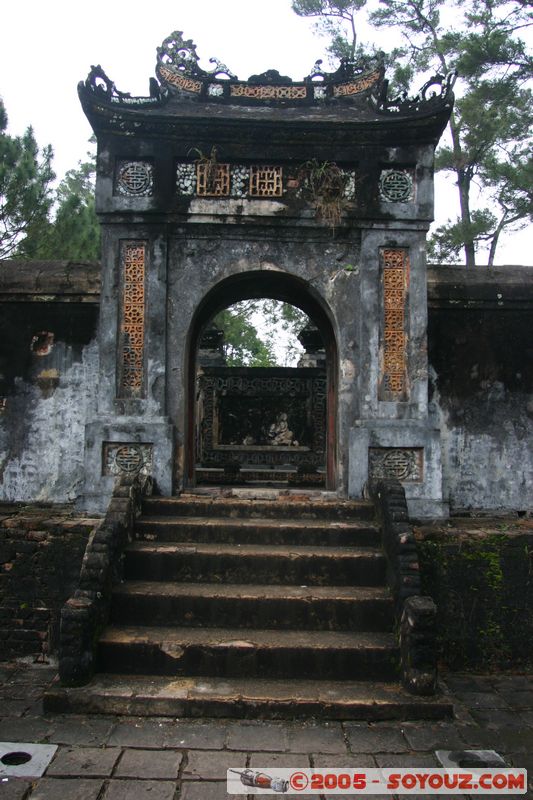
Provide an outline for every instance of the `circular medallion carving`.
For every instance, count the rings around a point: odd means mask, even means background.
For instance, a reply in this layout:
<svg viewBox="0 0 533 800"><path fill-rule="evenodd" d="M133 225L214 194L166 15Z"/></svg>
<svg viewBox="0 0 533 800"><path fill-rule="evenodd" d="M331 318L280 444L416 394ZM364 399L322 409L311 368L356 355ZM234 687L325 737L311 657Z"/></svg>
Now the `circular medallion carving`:
<svg viewBox="0 0 533 800"><path fill-rule="evenodd" d="M153 177L152 176L152 165L144 162L126 162L121 165L118 172L117 183L120 193L122 194L138 196L149 196L152 192Z"/></svg>
<svg viewBox="0 0 533 800"><path fill-rule="evenodd" d="M118 448L115 455L115 463L120 472L131 474L132 473L138 472L142 469L144 461L142 451L140 447L130 445L126 445Z"/></svg>
<svg viewBox="0 0 533 800"><path fill-rule="evenodd" d="M384 170L381 175L380 182L380 193L383 200L390 202L407 202L412 199L413 189L413 179L411 174L406 170Z"/></svg>
<svg viewBox="0 0 533 800"><path fill-rule="evenodd" d="M386 476L392 478L396 478L400 480L404 480L411 476L415 463L415 457L413 453L402 450L393 450L384 456L383 461L383 470Z"/></svg>

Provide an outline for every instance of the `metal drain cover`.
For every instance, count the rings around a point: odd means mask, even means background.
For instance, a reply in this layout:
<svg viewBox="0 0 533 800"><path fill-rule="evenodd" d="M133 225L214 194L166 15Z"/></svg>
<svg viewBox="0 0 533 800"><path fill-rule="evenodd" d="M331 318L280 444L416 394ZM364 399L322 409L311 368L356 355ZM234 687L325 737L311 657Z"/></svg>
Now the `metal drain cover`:
<svg viewBox="0 0 533 800"><path fill-rule="evenodd" d="M36 778L42 776L57 750L58 746L19 742L0 742L0 777L21 777Z"/></svg>

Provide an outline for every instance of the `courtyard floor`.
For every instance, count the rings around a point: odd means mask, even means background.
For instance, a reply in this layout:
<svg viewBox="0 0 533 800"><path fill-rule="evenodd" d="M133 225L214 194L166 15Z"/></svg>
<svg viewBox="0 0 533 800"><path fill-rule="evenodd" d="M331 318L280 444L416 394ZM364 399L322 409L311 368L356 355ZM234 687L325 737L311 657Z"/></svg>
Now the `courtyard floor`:
<svg viewBox="0 0 533 800"><path fill-rule="evenodd" d="M34 780L0 776L0 800L214 800L231 797L226 793L226 768L325 767L439 767L434 750L496 749L511 766L527 768L529 781L528 798L533 798L533 675L476 675L449 673L441 677L442 688L454 698L456 714L453 722L388 722L368 724L355 720L350 722L201 720L162 718L132 718L109 716L43 715L41 697L57 672L52 666L0 662L0 741L55 744L59 746L43 777Z"/></svg>

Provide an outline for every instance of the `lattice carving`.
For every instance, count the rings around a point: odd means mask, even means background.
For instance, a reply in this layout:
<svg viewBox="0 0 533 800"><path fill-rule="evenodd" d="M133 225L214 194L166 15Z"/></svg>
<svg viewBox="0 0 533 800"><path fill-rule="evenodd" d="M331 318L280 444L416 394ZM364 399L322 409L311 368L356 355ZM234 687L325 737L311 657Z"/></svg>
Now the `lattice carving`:
<svg viewBox="0 0 533 800"><path fill-rule="evenodd" d="M382 377L380 389L380 400L400 400L405 399L407 388L407 349L406 316L407 287L409 264L407 251L399 248L381 250L382 273L383 279L383 321L382 344L383 355L382 370Z"/></svg>
<svg viewBox="0 0 533 800"><path fill-rule="evenodd" d="M401 481L419 482L423 481L423 448L369 448L369 476L373 478L395 478Z"/></svg>
<svg viewBox="0 0 533 800"><path fill-rule="evenodd" d="M238 84L230 86L230 93L231 97L241 97L257 99L289 99L293 100L306 99L307 95L307 90L305 86L278 86L256 85Z"/></svg>
<svg viewBox="0 0 533 800"><path fill-rule="evenodd" d="M406 203L411 202L414 198L414 181L412 171L405 169L386 169L381 172L379 187L381 200L388 202Z"/></svg>
<svg viewBox="0 0 533 800"><path fill-rule="evenodd" d="M334 96L337 97L354 95L364 91L370 88L380 80L381 76L381 72L377 70L370 74L355 80L334 86Z"/></svg>
<svg viewBox="0 0 533 800"><path fill-rule="evenodd" d="M209 161L201 162L197 163L196 168L197 185L196 189L199 196L227 196L230 192L230 169L229 164L225 164L213 163Z"/></svg>
<svg viewBox="0 0 533 800"><path fill-rule="evenodd" d="M153 166L151 163L142 161L120 161L117 165L117 170L115 186L116 195L127 196L151 196L153 193Z"/></svg>
<svg viewBox="0 0 533 800"><path fill-rule="evenodd" d="M145 317L145 264L146 246L144 242L130 241L121 243L121 253L122 285L121 355L121 366L120 397L138 397L142 395L144 379L144 339Z"/></svg>
<svg viewBox="0 0 533 800"><path fill-rule="evenodd" d="M251 196L268 197L282 196L283 192L283 176L282 167L278 166L252 166L250 170L250 192Z"/></svg>

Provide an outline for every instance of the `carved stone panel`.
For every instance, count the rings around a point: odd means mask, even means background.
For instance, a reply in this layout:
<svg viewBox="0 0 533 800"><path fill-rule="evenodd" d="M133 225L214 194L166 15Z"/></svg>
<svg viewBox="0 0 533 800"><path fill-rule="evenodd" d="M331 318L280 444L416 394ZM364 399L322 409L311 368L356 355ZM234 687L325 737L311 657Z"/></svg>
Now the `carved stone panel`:
<svg viewBox="0 0 533 800"><path fill-rule="evenodd" d="M404 203L412 202L414 198L414 179L412 170L406 169L383 169L381 173L379 184L380 199L385 202Z"/></svg>
<svg viewBox="0 0 533 800"><path fill-rule="evenodd" d="M147 474L152 474L153 468L153 444L148 444L103 442L103 474L119 476L126 475L133 475L138 473Z"/></svg>
<svg viewBox="0 0 533 800"><path fill-rule="evenodd" d="M152 196L153 192L153 164L143 161L118 161L117 166L115 180L115 194L120 196L139 197L145 197Z"/></svg>
<svg viewBox="0 0 533 800"><path fill-rule="evenodd" d="M394 478L402 481L423 482L423 448L369 448L369 478Z"/></svg>

